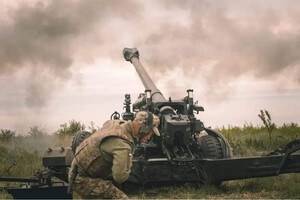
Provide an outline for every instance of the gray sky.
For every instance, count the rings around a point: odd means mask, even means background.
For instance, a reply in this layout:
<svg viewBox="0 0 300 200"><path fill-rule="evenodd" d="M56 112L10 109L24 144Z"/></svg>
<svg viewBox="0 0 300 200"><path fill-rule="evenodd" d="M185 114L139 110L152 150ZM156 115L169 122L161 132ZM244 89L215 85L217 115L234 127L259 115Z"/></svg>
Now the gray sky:
<svg viewBox="0 0 300 200"><path fill-rule="evenodd" d="M300 25L298 21L300 17L300 1L254 1L202 1L198 0L192 1L109 1L91 0L79 1L75 0L39 1L27 0L14 2L2 0L0 11L0 128L16 130L20 133L25 133L31 125L41 125L51 132L58 129L59 125L73 119L86 123L93 121L100 126L115 110L122 112L124 93L131 93L133 101L144 88L132 66L122 58L123 47L138 47L141 60L154 81L166 97L181 98L186 95L186 89L193 88L200 105L204 106L205 111L198 116L207 126L215 127L229 124L242 126L245 122L256 124L260 123L258 115L260 108L269 110L276 124L292 122L300 123Z"/></svg>

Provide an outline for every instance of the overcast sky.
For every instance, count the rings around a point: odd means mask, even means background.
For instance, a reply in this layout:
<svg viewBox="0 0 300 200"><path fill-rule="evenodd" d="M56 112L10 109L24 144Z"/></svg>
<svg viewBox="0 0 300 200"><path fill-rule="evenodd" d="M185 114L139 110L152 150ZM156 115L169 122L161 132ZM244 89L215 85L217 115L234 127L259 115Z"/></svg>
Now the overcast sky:
<svg viewBox="0 0 300 200"><path fill-rule="evenodd" d="M300 2L296 0L284 1L275 0L269 1L252 0L220 1L181 0L133 1L70 0L42 1L27 0L19 1L1 0L0 16L0 129L12 129L21 134L27 132L30 126L37 125L45 127L49 133L57 130L61 124L74 119L87 124L93 120L99 127L115 111L122 112L124 95L131 92L132 102L144 88L132 65L124 60L122 53L123 47L137 47L140 53L140 60L166 98L178 99L186 96L186 90L190 88L194 89L194 96L206 110L197 116L208 126L236 125L241 126L246 123L261 124L257 115L261 109L267 109L271 114L275 123L280 124L293 122L300 123Z"/></svg>

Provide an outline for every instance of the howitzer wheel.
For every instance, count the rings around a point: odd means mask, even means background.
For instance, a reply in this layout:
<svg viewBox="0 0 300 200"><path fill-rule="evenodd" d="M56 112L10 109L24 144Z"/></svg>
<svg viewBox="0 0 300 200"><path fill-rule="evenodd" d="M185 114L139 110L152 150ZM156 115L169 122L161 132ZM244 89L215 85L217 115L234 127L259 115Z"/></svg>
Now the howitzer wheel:
<svg viewBox="0 0 300 200"><path fill-rule="evenodd" d="M203 159L220 159L224 158L223 151L221 143L219 139L213 136L209 135L205 135L198 138L200 145L201 155Z"/></svg>
<svg viewBox="0 0 300 200"><path fill-rule="evenodd" d="M72 145L71 146L73 154L75 155L76 149L85 139L92 135L90 132L86 131L78 131L74 136L72 141Z"/></svg>
<svg viewBox="0 0 300 200"><path fill-rule="evenodd" d="M224 158L224 155L222 147L221 142L218 138L211 135L203 135L205 136L201 136L198 140L200 146L200 150L201 156L203 159L220 159ZM221 186L219 185L223 182L219 180L207 180L209 181L203 183L208 184L212 184L216 186Z"/></svg>

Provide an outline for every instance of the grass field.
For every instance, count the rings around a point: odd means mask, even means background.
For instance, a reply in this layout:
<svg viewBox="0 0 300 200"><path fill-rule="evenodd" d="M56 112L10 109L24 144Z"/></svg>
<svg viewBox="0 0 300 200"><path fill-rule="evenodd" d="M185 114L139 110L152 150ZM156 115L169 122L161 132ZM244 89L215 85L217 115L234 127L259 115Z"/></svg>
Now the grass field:
<svg viewBox="0 0 300 200"><path fill-rule="evenodd" d="M276 177L258 178L252 179L231 181L223 182L219 188L212 185L208 185L200 186L188 184L177 186L158 186L141 189L139 193L130 196L133 198L146 199L156 199L160 198L177 199L221 198L240 198L251 199L264 198L271 199L269 198L300 199L300 173L296 174L287 174ZM70 146L72 136L43 135L35 136L17 136L7 139L0 140L0 175L7 171L3 176L10 177L30 177L39 169L43 169L41 158L44 151L49 147ZM300 128L296 123L291 123L275 128L271 136L271 144L268 133L263 126L254 126L248 123L242 127L237 127L231 126L218 128L218 130L225 135L231 145L235 157L259 156L279 148L283 148L288 142L300 138ZM10 195L4 192L0 192L0 199L12 198ZM0 186L18 186L18 184L0 182ZM6 170L11 167L9 171Z"/></svg>

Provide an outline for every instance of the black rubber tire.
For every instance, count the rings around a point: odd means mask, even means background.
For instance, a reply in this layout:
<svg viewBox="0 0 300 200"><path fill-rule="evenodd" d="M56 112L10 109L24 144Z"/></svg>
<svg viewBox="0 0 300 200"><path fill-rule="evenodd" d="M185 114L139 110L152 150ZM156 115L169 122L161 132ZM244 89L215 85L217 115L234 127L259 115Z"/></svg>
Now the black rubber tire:
<svg viewBox="0 0 300 200"><path fill-rule="evenodd" d="M86 131L80 131L76 133L73 138L71 147L72 149L73 154L75 155L76 149L84 140L92 135L90 132Z"/></svg>
<svg viewBox="0 0 300 200"><path fill-rule="evenodd" d="M220 159L224 158L222 146L220 141L218 138L211 135L204 135L199 138L200 147L203 159ZM206 183L214 185L217 187L218 187L221 185L222 181L218 180L212 180L214 181L209 181Z"/></svg>
<svg viewBox="0 0 300 200"><path fill-rule="evenodd" d="M201 154L203 159L220 159L224 158L223 151L221 143L219 139L213 136L209 135L205 135L198 138L200 144Z"/></svg>

